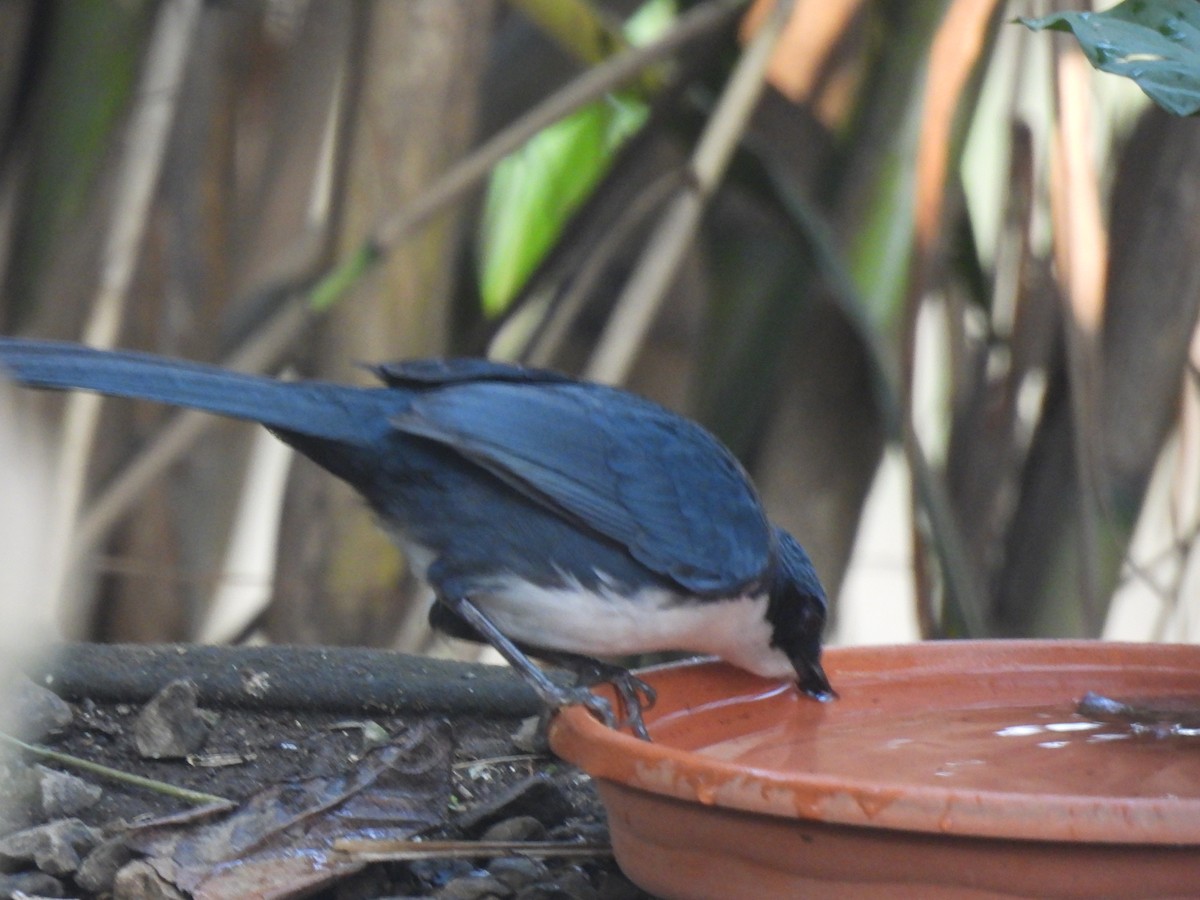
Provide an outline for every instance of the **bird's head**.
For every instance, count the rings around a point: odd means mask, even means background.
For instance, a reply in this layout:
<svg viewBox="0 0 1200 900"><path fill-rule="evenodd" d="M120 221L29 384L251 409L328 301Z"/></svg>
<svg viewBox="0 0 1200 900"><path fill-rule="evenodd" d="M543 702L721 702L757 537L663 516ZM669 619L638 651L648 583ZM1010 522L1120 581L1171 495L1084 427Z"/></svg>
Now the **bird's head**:
<svg viewBox="0 0 1200 900"><path fill-rule="evenodd" d="M812 698L823 701L837 698L820 664L821 641L827 610L826 596L807 553L791 535L775 527L776 548L778 569L769 593L767 617L772 629L772 645L787 656L796 672L798 687Z"/></svg>

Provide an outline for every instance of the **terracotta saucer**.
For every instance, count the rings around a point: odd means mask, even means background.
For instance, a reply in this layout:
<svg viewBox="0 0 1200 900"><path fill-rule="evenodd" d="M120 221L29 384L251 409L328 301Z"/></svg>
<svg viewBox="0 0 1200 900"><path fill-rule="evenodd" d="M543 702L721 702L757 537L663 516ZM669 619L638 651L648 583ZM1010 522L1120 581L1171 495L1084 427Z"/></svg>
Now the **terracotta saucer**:
<svg viewBox="0 0 1200 900"><path fill-rule="evenodd" d="M635 883L666 898L971 897L1159 897L1200 895L1200 726L1200 646L1059 641L978 641L828 650L822 661L841 699L824 705L804 697L788 684L764 680L717 662L686 662L641 672L660 697L646 717L652 744L606 728L579 707L556 716L549 735L554 751L594 776L607 809L616 860ZM1128 704L1132 714L1109 719L1076 713L1076 703L1090 691Z"/></svg>

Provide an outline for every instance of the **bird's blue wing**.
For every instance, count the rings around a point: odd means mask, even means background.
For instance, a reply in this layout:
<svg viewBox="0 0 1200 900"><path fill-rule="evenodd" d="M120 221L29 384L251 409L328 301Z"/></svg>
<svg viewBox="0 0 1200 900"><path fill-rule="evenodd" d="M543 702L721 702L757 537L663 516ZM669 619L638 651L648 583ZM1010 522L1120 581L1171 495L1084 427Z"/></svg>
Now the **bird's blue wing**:
<svg viewBox="0 0 1200 900"><path fill-rule="evenodd" d="M698 596L730 596L760 584L770 564L772 537L758 498L743 469L724 446L696 424L626 392L596 385L570 382L529 384L500 381L452 382L424 394L391 421L402 432L430 439L452 448L548 508L626 547L634 559Z"/></svg>

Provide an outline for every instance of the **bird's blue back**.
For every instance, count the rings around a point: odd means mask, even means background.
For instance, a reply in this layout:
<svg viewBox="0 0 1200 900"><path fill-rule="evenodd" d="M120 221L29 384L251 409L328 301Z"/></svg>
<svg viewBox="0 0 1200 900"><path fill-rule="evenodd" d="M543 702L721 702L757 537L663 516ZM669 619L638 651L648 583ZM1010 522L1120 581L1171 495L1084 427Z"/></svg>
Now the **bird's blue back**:
<svg viewBox="0 0 1200 900"><path fill-rule="evenodd" d="M375 369L387 387L363 388L317 382L286 382L142 354L98 351L75 345L0 338L0 364L22 383L46 388L79 389L153 400L261 422L291 444L359 489L382 517L396 523L417 542L437 553L453 550L454 564L468 571L502 563L527 568L526 576L555 571L585 584L606 578L633 585L652 579L698 597L731 596L759 586L771 567L773 536L748 478L727 450L701 427L652 403L617 389L574 381L557 374L474 359L392 364Z"/></svg>

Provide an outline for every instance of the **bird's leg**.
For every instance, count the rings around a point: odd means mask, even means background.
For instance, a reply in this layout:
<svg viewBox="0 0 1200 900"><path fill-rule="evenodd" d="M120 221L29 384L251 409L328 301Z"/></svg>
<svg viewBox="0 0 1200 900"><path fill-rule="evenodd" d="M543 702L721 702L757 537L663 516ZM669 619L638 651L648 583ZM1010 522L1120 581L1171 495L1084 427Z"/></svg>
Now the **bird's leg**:
<svg viewBox="0 0 1200 900"><path fill-rule="evenodd" d="M440 599L482 638L497 650L500 654L527 682L547 706L555 710L572 705L581 704L594 713L610 728L617 727L612 708L608 701L582 686L564 688L554 683L507 637L493 624L489 618L465 596Z"/></svg>
<svg viewBox="0 0 1200 900"><path fill-rule="evenodd" d="M621 705L623 717L617 727L628 725L635 735L644 740L650 740L642 715L643 711L653 707L657 698L656 692L649 684L632 674L627 668L583 655L558 651L538 651L538 655L555 665L571 670L577 674L577 684L588 687L602 683L610 683L616 692Z"/></svg>

